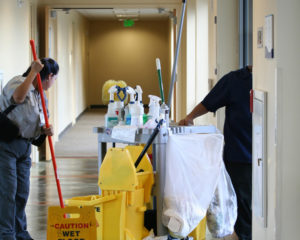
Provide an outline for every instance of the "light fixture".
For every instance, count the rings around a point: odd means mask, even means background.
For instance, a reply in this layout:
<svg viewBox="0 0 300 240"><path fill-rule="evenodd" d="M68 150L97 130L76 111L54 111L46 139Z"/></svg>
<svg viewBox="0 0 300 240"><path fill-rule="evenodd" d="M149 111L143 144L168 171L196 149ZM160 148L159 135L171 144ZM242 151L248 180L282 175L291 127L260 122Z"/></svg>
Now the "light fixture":
<svg viewBox="0 0 300 240"><path fill-rule="evenodd" d="M122 19L120 20L134 19L138 20L140 14L140 10L138 9L114 9L113 11L117 19L119 20Z"/></svg>

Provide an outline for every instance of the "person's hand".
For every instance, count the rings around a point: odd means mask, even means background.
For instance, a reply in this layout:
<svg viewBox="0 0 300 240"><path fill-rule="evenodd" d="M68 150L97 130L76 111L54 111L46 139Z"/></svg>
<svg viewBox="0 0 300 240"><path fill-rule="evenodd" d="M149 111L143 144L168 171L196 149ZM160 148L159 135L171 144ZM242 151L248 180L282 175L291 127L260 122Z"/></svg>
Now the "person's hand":
<svg viewBox="0 0 300 240"><path fill-rule="evenodd" d="M33 61L31 65L31 71L32 71L37 74L38 73L42 70L44 66L38 58L37 60Z"/></svg>
<svg viewBox="0 0 300 240"><path fill-rule="evenodd" d="M188 116L183 119L179 121L178 125L183 126L189 126L194 125L193 120L194 119L190 118Z"/></svg>
<svg viewBox="0 0 300 240"><path fill-rule="evenodd" d="M49 129L48 127L47 129L45 124L42 128L42 133L48 136L53 136L53 134L54 134L52 125L49 125Z"/></svg>

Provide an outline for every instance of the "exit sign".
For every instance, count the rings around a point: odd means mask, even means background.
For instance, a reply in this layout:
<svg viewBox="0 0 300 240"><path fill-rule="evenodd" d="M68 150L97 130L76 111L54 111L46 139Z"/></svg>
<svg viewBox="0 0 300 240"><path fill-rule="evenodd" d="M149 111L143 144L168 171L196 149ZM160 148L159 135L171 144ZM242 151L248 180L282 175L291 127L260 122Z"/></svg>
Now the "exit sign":
<svg viewBox="0 0 300 240"><path fill-rule="evenodd" d="M134 20L130 19L126 19L126 21L125 19L123 23L124 27L132 27L134 24Z"/></svg>

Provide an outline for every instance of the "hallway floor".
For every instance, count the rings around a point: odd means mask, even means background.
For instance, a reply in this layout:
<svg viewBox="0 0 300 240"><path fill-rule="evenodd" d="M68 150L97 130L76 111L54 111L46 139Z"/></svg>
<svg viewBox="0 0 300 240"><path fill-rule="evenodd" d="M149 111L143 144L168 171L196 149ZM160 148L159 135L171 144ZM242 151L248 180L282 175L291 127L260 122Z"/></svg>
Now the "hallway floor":
<svg viewBox="0 0 300 240"><path fill-rule="evenodd" d="M32 164L31 175L31 184L30 195L26 210L28 223L28 228L30 233L34 240L46 240L47 224L47 215L48 207L51 206L59 205L59 201L52 163L53 162L40 162ZM59 174L63 198L65 200L76 196L80 196L96 194L98 193L97 179L98 179L97 172L97 158L58 158L57 161L58 174Z"/></svg>
<svg viewBox="0 0 300 240"><path fill-rule="evenodd" d="M98 194L98 187L97 182L98 178L97 161L97 135L92 131L93 127L104 125L104 111L99 109L85 111L79 118L76 124L70 128L63 134L60 140L55 145L55 153L62 194L64 201L73 197ZM52 161L33 163L31 170L31 183L30 194L26 210L29 231L34 240L45 240L47 232L47 212L49 206L59 205L59 200L52 162Z"/></svg>
<svg viewBox="0 0 300 240"><path fill-rule="evenodd" d="M57 151L59 155L56 154L57 168L64 200L79 196L93 195L98 193L98 189L97 182L98 178L97 174L97 156L95 156L97 143L93 145L92 149L90 144L85 144L84 141L89 143L98 139L92 134L92 128L96 126L103 126L104 122L104 116L103 111L95 110L91 110L84 113L73 127L67 130L60 140L55 146L55 152ZM51 161L32 163L31 174L31 185L30 194L26 210L28 223L28 229L34 240L45 240L47 232L47 212L49 206L59 205L59 201L52 163ZM89 149L94 154L86 154ZM76 142L74 136L80 136ZM76 154L71 153L72 148ZM208 235L207 240L211 239ZM67 150L64 153L63 149ZM78 132L76 134L76 128Z"/></svg>

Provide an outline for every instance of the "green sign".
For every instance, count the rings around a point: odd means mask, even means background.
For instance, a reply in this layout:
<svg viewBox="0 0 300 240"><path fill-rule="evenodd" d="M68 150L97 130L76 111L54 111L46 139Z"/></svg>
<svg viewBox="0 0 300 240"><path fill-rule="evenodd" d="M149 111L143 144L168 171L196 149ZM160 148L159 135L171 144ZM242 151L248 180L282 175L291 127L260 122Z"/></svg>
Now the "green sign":
<svg viewBox="0 0 300 240"><path fill-rule="evenodd" d="M126 19L126 21L125 19L123 23L124 27L132 27L134 24L134 20L130 19Z"/></svg>

